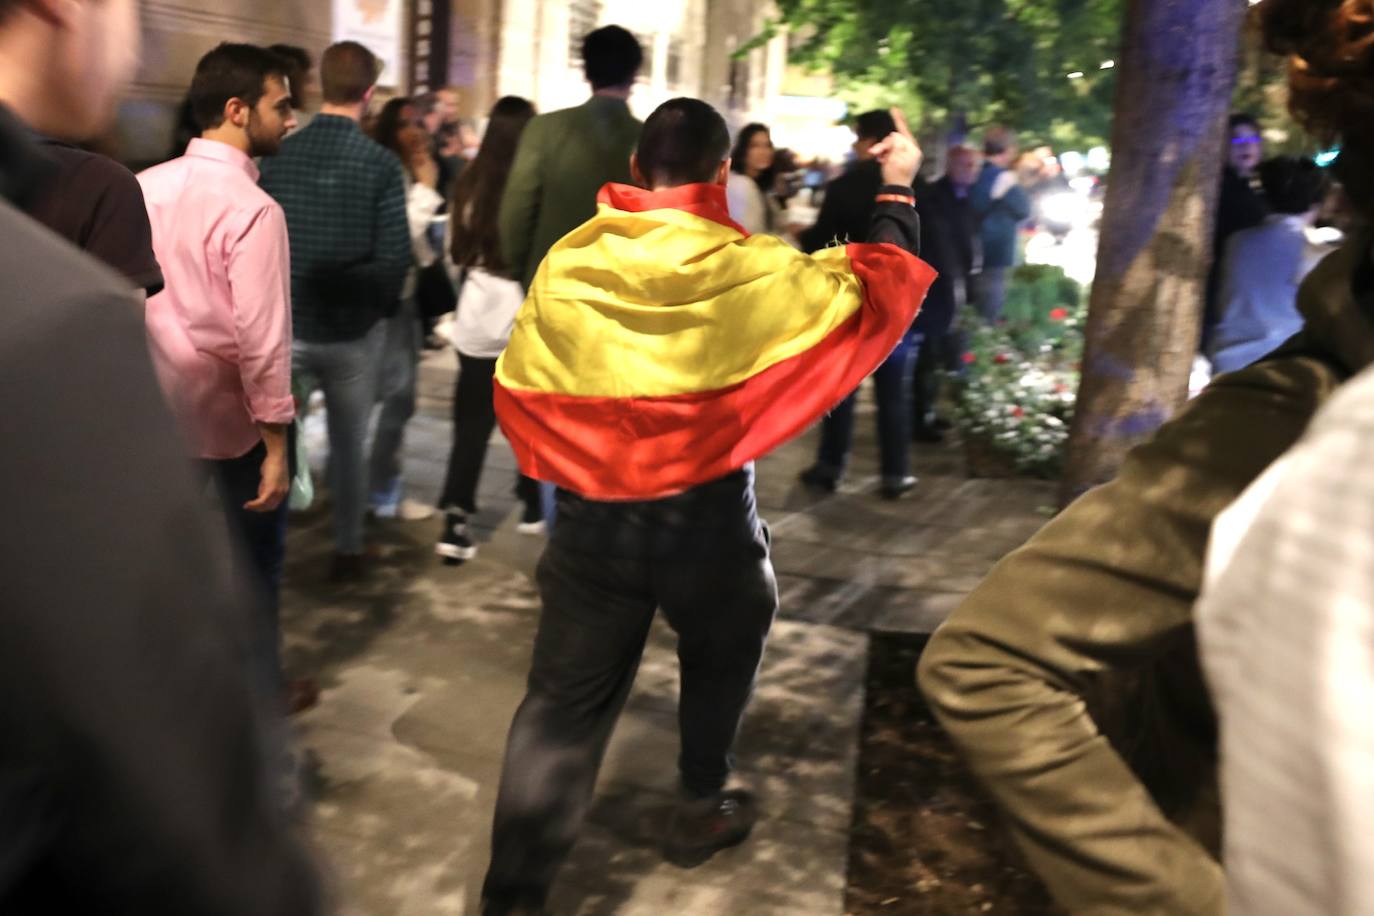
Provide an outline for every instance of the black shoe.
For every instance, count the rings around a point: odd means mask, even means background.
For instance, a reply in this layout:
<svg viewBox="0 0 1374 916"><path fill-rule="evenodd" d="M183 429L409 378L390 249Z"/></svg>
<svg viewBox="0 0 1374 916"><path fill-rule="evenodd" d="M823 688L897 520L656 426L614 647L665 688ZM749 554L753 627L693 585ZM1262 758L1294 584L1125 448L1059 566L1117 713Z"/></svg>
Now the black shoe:
<svg viewBox="0 0 1374 916"><path fill-rule="evenodd" d="M918 482L917 478L913 476L907 476L897 481L891 482L884 482L881 487L881 497L887 500L897 500L907 493L914 489Z"/></svg>
<svg viewBox="0 0 1374 916"><path fill-rule="evenodd" d="M954 424L950 420L937 416L931 421L930 426L934 429L941 432L946 432L954 428Z"/></svg>
<svg viewBox="0 0 1374 916"><path fill-rule="evenodd" d="M913 428L912 438L914 442L929 444L939 444L944 442L945 438L944 433L938 429L933 425L923 425Z"/></svg>
<svg viewBox="0 0 1374 916"><path fill-rule="evenodd" d="M460 512L445 512L445 520L440 540L436 544L435 550L437 555L441 557L446 565L455 565L474 558L478 550L469 535L466 515Z"/></svg>
<svg viewBox="0 0 1374 916"><path fill-rule="evenodd" d="M838 483L837 478L814 466L800 473L799 480L806 487L824 492L833 493L837 491Z"/></svg>
<svg viewBox="0 0 1374 916"><path fill-rule="evenodd" d="M381 557L381 552L374 546L366 548L362 553L353 554L335 553L332 560L329 579L335 583L350 583L366 579Z"/></svg>
<svg viewBox="0 0 1374 916"><path fill-rule="evenodd" d="M715 853L742 843L750 834L758 818L757 805L753 794L742 790L730 790L704 798L687 800L680 803L672 814L664 849L664 860L683 868L693 868L707 862Z"/></svg>

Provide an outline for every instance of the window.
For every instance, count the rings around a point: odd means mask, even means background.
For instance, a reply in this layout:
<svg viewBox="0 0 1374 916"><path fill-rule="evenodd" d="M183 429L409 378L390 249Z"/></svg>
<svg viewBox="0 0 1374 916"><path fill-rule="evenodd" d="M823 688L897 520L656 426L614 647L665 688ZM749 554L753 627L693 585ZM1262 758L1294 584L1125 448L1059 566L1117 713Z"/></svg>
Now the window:
<svg viewBox="0 0 1374 916"><path fill-rule="evenodd" d="M583 66L582 53L582 44L587 34L596 29L601 16L602 4L599 0L573 0L569 5L569 65L577 70Z"/></svg>
<svg viewBox="0 0 1374 916"><path fill-rule="evenodd" d="M681 85L683 77L684 42L679 36L672 36L669 41L666 68L666 81L669 86L675 88Z"/></svg>

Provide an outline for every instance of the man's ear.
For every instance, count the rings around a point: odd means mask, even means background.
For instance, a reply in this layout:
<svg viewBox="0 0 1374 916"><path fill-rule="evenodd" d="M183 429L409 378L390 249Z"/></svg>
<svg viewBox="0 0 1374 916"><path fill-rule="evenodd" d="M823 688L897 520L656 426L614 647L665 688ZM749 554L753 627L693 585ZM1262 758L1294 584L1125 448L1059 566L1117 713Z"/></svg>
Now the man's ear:
<svg viewBox="0 0 1374 916"><path fill-rule="evenodd" d="M247 103L237 97L232 97L226 102L223 112L224 122L240 128L247 126L251 110Z"/></svg>
<svg viewBox="0 0 1374 916"><path fill-rule="evenodd" d="M375 84L366 91L363 97L362 102L365 107L370 105L374 97L376 90Z"/></svg>
<svg viewBox="0 0 1374 916"><path fill-rule="evenodd" d="M631 176L635 183L642 188L646 189L650 189L649 183L640 168L637 153L632 152L630 158L630 168Z"/></svg>
<svg viewBox="0 0 1374 916"><path fill-rule="evenodd" d="M721 186L728 186L732 160L728 158L721 163L715 178L714 183Z"/></svg>

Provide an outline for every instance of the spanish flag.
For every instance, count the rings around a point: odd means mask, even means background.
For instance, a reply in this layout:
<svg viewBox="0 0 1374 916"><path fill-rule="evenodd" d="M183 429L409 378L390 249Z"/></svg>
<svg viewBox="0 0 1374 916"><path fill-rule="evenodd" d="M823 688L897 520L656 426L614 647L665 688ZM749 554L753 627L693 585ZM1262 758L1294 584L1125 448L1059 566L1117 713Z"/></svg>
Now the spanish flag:
<svg viewBox="0 0 1374 916"><path fill-rule="evenodd" d="M666 497L733 472L799 434L853 391L887 357L908 330L936 274L930 266L895 245L850 244L807 256L772 236L750 236L729 218L723 187L700 183L656 192L611 183L600 191L597 215L556 243L539 267L496 372L494 397L498 419L524 473L598 501L644 500Z"/></svg>

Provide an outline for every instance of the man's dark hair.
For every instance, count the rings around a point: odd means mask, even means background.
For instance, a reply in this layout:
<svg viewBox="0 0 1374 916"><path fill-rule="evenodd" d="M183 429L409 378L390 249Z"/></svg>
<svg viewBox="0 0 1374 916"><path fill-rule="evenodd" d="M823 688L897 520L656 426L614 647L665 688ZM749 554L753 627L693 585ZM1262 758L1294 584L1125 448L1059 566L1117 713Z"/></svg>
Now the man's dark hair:
<svg viewBox="0 0 1374 916"><path fill-rule="evenodd" d="M1231 115L1228 121L1228 133L1234 131L1237 127L1246 126L1250 127L1258 133L1261 132L1261 125L1256 117L1247 113L1236 113Z"/></svg>
<svg viewBox="0 0 1374 916"><path fill-rule="evenodd" d="M192 117L202 131L220 126L224 120L224 108L230 99L237 98L254 107L266 92L266 80L271 77L285 78L287 63L267 49L252 45L223 43L203 57L198 64L189 90L188 101Z"/></svg>
<svg viewBox="0 0 1374 916"><path fill-rule="evenodd" d="M1015 133L1008 128L1000 125L994 125L985 130L984 141L984 156L995 157L1016 149L1017 145L1017 139Z"/></svg>
<svg viewBox="0 0 1374 916"><path fill-rule="evenodd" d="M343 41L326 48L321 60L320 73L323 100L328 104L351 105L361 102L380 76L381 66L377 58L368 48L354 41Z"/></svg>
<svg viewBox="0 0 1374 916"><path fill-rule="evenodd" d="M653 112L644 124L637 151L638 165L645 178L654 186L675 186L712 181L731 150L729 132L723 117L706 103L693 98L675 98L664 103Z"/></svg>
<svg viewBox="0 0 1374 916"><path fill-rule="evenodd" d="M856 118L854 128L856 134L860 140L881 141L896 130L896 123L889 110L880 109L862 113Z"/></svg>
<svg viewBox="0 0 1374 916"><path fill-rule="evenodd" d="M1322 168L1311 159L1286 156L1281 156L1264 161L1258 168L1258 175L1271 208L1277 214L1297 214L1306 213L1322 202L1328 190L1328 180Z"/></svg>
<svg viewBox="0 0 1374 916"><path fill-rule="evenodd" d="M626 86L632 84L643 62L643 52L639 41L627 30L619 26L609 25L590 32L583 41L582 52L585 73L594 90L599 89Z"/></svg>
<svg viewBox="0 0 1374 916"><path fill-rule="evenodd" d="M302 91L308 75L314 66L313 58L304 48L286 44L274 44L267 49L285 61L291 96L291 104L294 109L301 110L304 106Z"/></svg>

